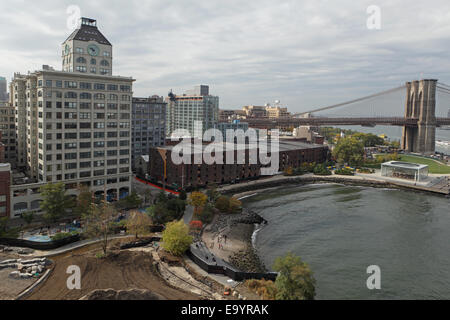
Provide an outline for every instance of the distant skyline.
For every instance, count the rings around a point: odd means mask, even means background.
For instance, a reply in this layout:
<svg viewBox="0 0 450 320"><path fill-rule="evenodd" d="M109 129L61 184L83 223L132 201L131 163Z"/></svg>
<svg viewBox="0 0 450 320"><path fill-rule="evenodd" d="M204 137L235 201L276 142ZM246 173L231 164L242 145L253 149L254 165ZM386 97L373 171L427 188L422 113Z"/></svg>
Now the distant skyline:
<svg viewBox="0 0 450 320"><path fill-rule="evenodd" d="M113 75L132 76L137 80L134 85L134 96L165 95L172 89L177 95L200 84L209 85L211 94L220 96L220 109L236 109L248 104L261 105L279 100L293 113L348 100L401 85L406 81L424 78L436 78L445 83L450 83L450 62L448 56L450 49L450 3L446 0L430 0L426 2L382 0L376 1L334 1L316 0L294 1L195 1L191 0L175 1L102 1L31 1L0 1L0 74L9 81L15 72L25 73L40 69L44 63L61 70L61 44L72 31L67 28L67 8L71 5L79 6L82 16L96 19L100 30L113 45ZM369 16L366 11L367 7L374 4L381 8L381 30L369 30L365 24Z"/></svg>

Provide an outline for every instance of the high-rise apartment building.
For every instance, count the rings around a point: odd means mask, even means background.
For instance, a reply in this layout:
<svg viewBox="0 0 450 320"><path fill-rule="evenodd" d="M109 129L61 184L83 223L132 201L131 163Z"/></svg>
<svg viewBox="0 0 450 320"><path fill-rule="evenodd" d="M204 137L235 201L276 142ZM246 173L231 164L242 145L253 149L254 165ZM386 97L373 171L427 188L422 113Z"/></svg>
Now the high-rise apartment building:
<svg viewBox="0 0 450 320"><path fill-rule="evenodd" d="M97 28L95 20L82 18L80 27L72 33L63 44L63 71L56 71L45 65L42 70L22 75L16 73L10 87L11 96L10 100L15 110L16 131L17 167L22 168L35 183L64 182L67 189L76 189L79 184L87 185L99 196L103 196L106 190L109 199L119 198L127 194L131 188L131 119L133 78L112 76L112 46Z"/></svg>
<svg viewBox="0 0 450 320"><path fill-rule="evenodd" d="M9 102L5 101L4 102L0 101L0 121L1 141L4 146L4 161L12 164L16 164L16 142L15 119L15 111L13 107Z"/></svg>
<svg viewBox="0 0 450 320"><path fill-rule="evenodd" d="M7 87L7 82L6 78L0 76L0 102L4 102L8 100Z"/></svg>
<svg viewBox="0 0 450 320"><path fill-rule="evenodd" d="M157 96L153 96L148 98L133 98L132 103L132 165L134 169L135 160L141 155L148 155L150 146L151 147L163 146L165 144L166 128L166 106L167 104L162 97Z"/></svg>
<svg viewBox="0 0 450 320"><path fill-rule="evenodd" d="M219 97L210 95L208 86L200 85L182 95L175 95L171 91L166 99L167 105L166 119L167 121L167 135L170 136L175 130L180 129L188 130L190 136L200 138L202 137L205 130L216 127L219 117ZM197 121L202 123L202 131L195 127L195 122Z"/></svg>

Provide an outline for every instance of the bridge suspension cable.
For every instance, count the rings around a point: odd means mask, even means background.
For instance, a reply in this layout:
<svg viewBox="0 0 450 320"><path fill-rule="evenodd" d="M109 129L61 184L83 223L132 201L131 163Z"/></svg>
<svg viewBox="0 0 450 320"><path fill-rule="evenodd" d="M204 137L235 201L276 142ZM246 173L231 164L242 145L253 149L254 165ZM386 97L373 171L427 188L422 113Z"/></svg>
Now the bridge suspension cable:
<svg viewBox="0 0 450 320"><path fill-rule="evenodd" d="M328 106L319 108L305 112L297 113L297 115L301 115L309 113L317 112L331 109L343 106L362 101L377 97L383 95L391 93L400 90L404 89L407 87L404 85L402 86L387 90L381 92L366 96L356 99L341 103Z"/></svg>

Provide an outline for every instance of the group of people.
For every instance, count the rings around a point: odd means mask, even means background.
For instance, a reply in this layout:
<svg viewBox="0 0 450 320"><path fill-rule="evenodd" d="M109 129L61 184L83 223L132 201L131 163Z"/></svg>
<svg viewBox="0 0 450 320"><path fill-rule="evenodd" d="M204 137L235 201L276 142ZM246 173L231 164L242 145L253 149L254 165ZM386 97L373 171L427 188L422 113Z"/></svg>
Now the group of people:
<svg viewBox="0 0 450 320"><path fill-rule="evenodd" d="M221 235L219 234L217 238L218 245L218 249L222 249L223 251L223 246L222 241L223 239L223 243L226 244L227 240L227 235ZM214 240L213 240L210 247L212 250L214 247Z"/></svg>

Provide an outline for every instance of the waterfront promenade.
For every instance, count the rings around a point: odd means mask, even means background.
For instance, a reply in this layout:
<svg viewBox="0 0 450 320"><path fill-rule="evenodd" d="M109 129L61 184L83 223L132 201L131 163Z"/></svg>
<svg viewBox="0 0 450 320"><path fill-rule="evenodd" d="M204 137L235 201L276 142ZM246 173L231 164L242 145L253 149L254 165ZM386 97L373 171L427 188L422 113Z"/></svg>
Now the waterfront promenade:
<svg viewBox="0 0 450 320"><path fill-rule="evenodd" d="M381 176L380 172L378 169L375 173L371 174L355 173L355 176L338 175L322 176L311 174L307 174L299 176L290 176L278 175L251 181L235 184L222 186L218 188L218 192L231 193L238 197L244 197L251 194L255 190L265 188L278 187L286 183L306 183L327 182L356 184L387 187L394 187L406 189L417 190L445 195L450 195L450 175L438 175L430 174L428 179L422 182L417 182L401 179Z"/></svg>

